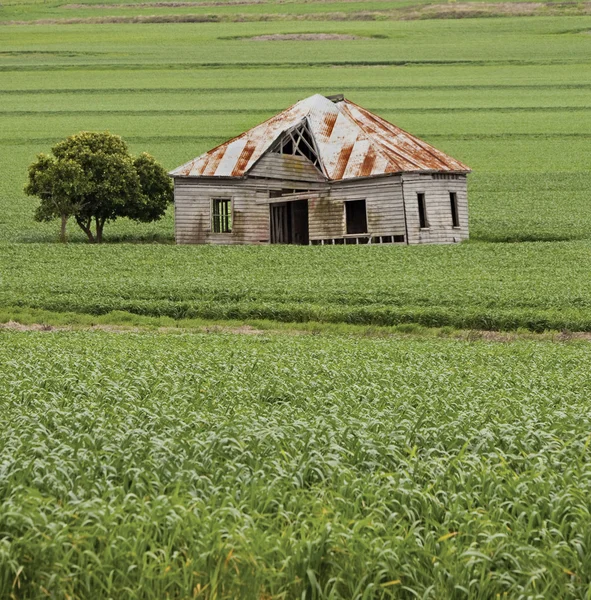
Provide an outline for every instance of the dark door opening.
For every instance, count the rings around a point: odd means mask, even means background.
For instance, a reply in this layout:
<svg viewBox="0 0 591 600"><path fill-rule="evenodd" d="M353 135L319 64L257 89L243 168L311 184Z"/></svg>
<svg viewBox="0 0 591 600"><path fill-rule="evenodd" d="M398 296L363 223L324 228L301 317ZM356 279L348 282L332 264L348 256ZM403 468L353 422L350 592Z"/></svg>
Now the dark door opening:
<svg viewBox="0 0 591 600"><path fill-rule="evenodd" d="M307 245L309 241L308 218L308 200L300 200L282 203L274 203L270 204L270 241L274 244L290 244Z"/></svg>
<svg viewBox="0 0 591 600"><path fill-rule="evenodd" d="M366 204L366 200L354 200L350 201L346 201L345 204L346 230L347 234L359 234L368 232L367 219Z"/></svg>

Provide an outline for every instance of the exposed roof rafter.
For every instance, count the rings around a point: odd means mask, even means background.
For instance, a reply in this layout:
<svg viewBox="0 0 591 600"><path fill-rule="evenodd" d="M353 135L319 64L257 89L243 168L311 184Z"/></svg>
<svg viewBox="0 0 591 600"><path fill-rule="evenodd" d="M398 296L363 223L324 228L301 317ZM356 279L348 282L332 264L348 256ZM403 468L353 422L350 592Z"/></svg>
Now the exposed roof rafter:
<svg viewBox="0 0 591 600"><path fill-rule="evenodd" d="M314 137L307 118L304 118L302 121L290 129L282 133L268 151L272 153L285 154L305 157L324 174L324 172Z"/></svg>

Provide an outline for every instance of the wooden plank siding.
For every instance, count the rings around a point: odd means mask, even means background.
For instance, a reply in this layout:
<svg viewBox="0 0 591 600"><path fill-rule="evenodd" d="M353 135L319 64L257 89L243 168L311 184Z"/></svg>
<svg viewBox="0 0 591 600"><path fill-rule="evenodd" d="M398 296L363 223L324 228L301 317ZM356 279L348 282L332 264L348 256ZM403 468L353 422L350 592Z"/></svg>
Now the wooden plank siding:
<svg viewBox="0 0 591 600"><path fill-rule="evenodd" d="M452 243L461 241L468 238L468 222L467 181L465 175L455 175L453 179L446 179L434 178L432 174L403 174L403 190L406 216L407 220L408 243L412 244L425 243ZM417 193L424 193L427 218L429 228L420 229ZM450 200L450 192L456 192L459 221L460 227L453 228Z"/></svg>
<svg viewBox="0 0 591 600"><path fill-rule="evenodd" d="M310 239L317 239L346 236L345 211L344 202L351 200L366 200L368 234L373 236L392 235L405 235L404 211L400 176L389 176L385 177L345 181L332 184L329 201L330 209L324 208L326 221L322 213L315 215L314 223L310 222ZM330 227L324 227L327 219Z"/></svg>
<svg viewBox="0 0 591 600"><path fill-rule="evenodd" d="M257 177L278 179L282 179L292 181L323 182L327 180L323 175L306 157L269 153L261 157L249 173L249 177Z"/></svg>
<svg viewBox="0 0 591 600"><path fill-rule="evenodd" d="M205 243L218 244L253 244L268 243L270 237L269 206L260 201L268 198L271 192L298 189L326 189L326 178L304 157L269 153L260 159L246 178L225 179L217 181L213 178L175 178L175 238L178 243L201 244ZM211 212L211 200L216 197L232 198L233 214L232 233L212 233Z"/></svg>
<svg viewBox="0 0 591 600"><path fill-rule="evenodd" d="M176 178L175 183L175 237L178 244L256 244L269 242L269 226L268 207L256 203L256 187L243 180L215 183L196 180ZM233 214L231 233L216 233L212 232L211 204L213 198L231 198Z"/></svg>
<svg viewBox="0 0 591 600"><path fill-rule="evenodd" d="M263 157L248 176L237 178L193 177L175 177L175 237L178 244L256 244L269 243L270 235L269 201L273 193L295 190L315 192L308 201L309 241L327 240L346 237L345 202L349 200L366 200L367 236L403 236L406 243L454 243L468 238L468 213L466 175L455 175L451 178L434 177L431 173L395 175L380 177L327 182L316 168L308 162L302 167L300 157L269 154ZM211 206L213 198L231 198L233 212L232 233L213 233L212 228ZM417 194L424 192L429 228L420 229ZM460 227L453 228L449 192L456 192Z"/></svg>

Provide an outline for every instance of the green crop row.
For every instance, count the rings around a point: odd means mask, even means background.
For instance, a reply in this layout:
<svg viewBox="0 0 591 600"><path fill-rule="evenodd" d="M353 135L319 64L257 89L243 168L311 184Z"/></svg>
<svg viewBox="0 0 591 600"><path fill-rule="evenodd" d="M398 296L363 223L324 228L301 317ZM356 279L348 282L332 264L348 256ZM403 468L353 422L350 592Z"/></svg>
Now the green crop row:
<svg viewBox="0 0 591 600"><path fill-rule="evenodd" d="M0 596L20 598L241 598L328 599L493 597L584 598L591 592L591 465L590 441L591 350L587 344L375 340L341 337L0 332Z"/></svg>
<svg viewBox="0 0 591 600"><path fill-rule="evenodd" d="M225 247L117 244L94 247L86 245L4 244L0 256L0 305L100 315L116 310L145 315L177 318L264 319L284 321L316 321L390 325L413 321L428 326L493 329L514 329L522 327L537 331L549 329L591 330L591 280L588 276L591 245L588 241L505 244L469 244L445 247L421 246L282 247L266 246Z"/></svg>

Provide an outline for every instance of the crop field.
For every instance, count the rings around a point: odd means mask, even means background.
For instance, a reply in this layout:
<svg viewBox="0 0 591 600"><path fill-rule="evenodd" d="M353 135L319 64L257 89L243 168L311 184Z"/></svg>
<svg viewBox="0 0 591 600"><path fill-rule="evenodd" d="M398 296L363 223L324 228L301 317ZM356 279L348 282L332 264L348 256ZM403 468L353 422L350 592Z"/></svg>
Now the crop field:
<svg viewBox="0 0 591 600"><path fill-rule="evenodd" d="M589 3L392 0L224 0L191 2L10 0L0 6L0 322L21 319L32 327L0 323L0 599L163 599L334 600L476 598L591 599L591 344L591 319L591 12ZM71 222L67 246L57 243L58 225L34 222L35 200L23 194L29 163L59 140L82 129L120 133L135 154L146 150L170 170L313 93L341 93L473 167L469 180L470 242L451 246L175 247L173 209L157 224L106 223L104 245L90 245ZM97 322L103 330L76 330Z"/></svg>
<svg viewBox="0 0 591 600"><path fill-rule="evenodd" d="M294 19L279 22L123 24L49 24L3 26L0 59L0 160L4 168L0 184L0 301L3 305L102 314L114 310L173 316L207 316L382 323L410 321L478 328L591 329L588 307L586 258L591 250L591 178L588 149L591 132L590 76L591 16L401 21L388 20L304 22ZM90 248L72 223L68 249L56 244L57 226L32 221L35 200L22 194L28 163L58 140L81 129L110 130L124 136L134 152L149 151L169 169L257 123L299 99L315 92L341 92L470 165L474 171L469 180L471 242L459 248L359 248L317 252L317 248L277 248L235 249L173 248L173 210L160 223L141 225L120 221L106 226L107 248ZM346 34L358 38L347 41L255 41L250 37L275 34ZM58 7L49 3L14 3L0 10L28 10L33 20ZM318 5L274 4L289 9ZM151 5L124 10L148 11ZM140 242L161 242L150 248ZM214 12L228 7L206 6ZM94 10L91 4L75 10Z"/></svg>
<svg viewBox="0 0 591 600"><path fill-rule="evenodd" d="M101 333L16 333L0 331L0 596L4 598L495 598L588 598L591 591L591 461L590 440L591 348L588 343L470 343L447 340L376 340L321 336L176 335Z"/></svg>
<svg viewBox="0 0 591 600"><path fill-rule="evenodd" d="M115 310L155 317L227 319L264 319L287 322L313 321L375 325L418 323L424 326L511 330L523 328L535 331L554 330L591 331L591 279L589 273L591 246L588 242L549 242L532 244L470 244L441 248L431 246L392 248L382 247L180 247L138 244L127 246L123 254L119 245L105 245L99 249L75 243L63 248L58 245L29 244L25 256L16 244L4 247L0 305L22 309L29 308L107 316Z"/></svg>

